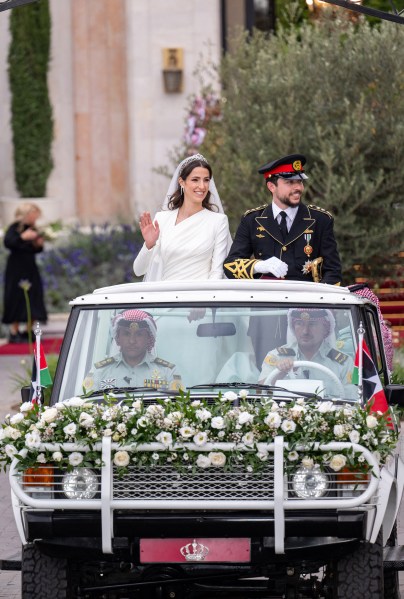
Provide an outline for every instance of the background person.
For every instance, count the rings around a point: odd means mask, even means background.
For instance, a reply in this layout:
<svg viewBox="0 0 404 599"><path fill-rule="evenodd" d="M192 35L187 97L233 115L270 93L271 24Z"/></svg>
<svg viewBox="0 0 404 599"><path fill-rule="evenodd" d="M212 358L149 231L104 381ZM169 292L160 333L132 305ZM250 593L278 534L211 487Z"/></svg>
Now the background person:
<svg viewBox="0 0 404 599"><path fill-rule="evenodd" d="M141 215L139 224L144 240L144 244L134 262L133 268L137 276L144 275L144 281L208 279L223 279L223 262L231 242L227 217L223 212L222 205L213 179L211 166L202 155L197 154L183 160L178 166L171 181L162 211L157 213L153 220L148 211Z"/></svg>
<svg viewBox="0 0 404 599"><path fill-rule="evenodd" d="M144 311L136 309L129 309L115 316L112 323L112 334L119 349L117 354L94 364L94 369L86 375L83 385L86 392L94 390L118 387L154 387L160 389L178 389L181 385L181 377L177 372L174 364L155 356L152 352L156 340L157 328L154 320L150 314Z"/></svg>
<svg viewBox="0 0 404 599"><path fill-rule="evenodd" d="M273 161L260 168L258 172L264 176L266 185L272 196L272 203L247 211L242 218L229 254L224 263L224 273L229 278L251 278L272 277L292 280L313 281L313 261L318 258L323 258L321 282L331 284L340 284L342 279L340 261L333 229L333 219L330 213L316 206L302 204L301 199L304 189L304 180L308 179L304 171L305 157L300 154L293 154Z"/></svg>
<svg viewBox="0 0 404 599"><path fill-rule="evenodd" d="M32 329L32 322L37 321L47 323L47 312L44 301L42 280L36 262L35 255L43 250L44 239L36 227L36 221L41 215L41 210L35 203L27 202L20 205L15 212L15 220L6 231L4 239L4 245L10 252L6 265L4 283L4 310L2 320L4 324L10 325L9 342L14 343L28 342L28 331ZM31 317L28 322L27 306L24 292L21 284L25 285L28 293ZM26 323L26 331L20 331L20 323Z"/></svg>
<svg viewBox="0 0 404 599"><path fill-rule="evenodd" d="M339 392L335 382L331 377L315 368L305 367L294 367L295 361L308 361L323 365L333 372L341 382L344 388L346 398L357 398L357 388L351 383L353 368L353 361L351 357L335 348L335 320L331 311L327 309L305 309L291 309L288 313L288 337L287 344L272 350L268 353L263 362L259 379L260 383L274 384L279 380L294 378L303 379L320 379L324 381L327 395L340 396ZM270 376L277 368L279 372L272 380Z"/></svg>

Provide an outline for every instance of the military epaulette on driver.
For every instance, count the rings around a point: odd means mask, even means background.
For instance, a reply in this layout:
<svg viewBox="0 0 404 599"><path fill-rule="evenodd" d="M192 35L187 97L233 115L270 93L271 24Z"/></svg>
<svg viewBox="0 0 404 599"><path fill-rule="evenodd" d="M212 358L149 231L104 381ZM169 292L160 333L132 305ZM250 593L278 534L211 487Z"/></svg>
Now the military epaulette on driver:
<svg viewBox="0 0 404 599"><path fill-rule="evenodd" d="M267 206L267 204L251 209L247 210L243 215L244 217L249 214L256 211L264 210Z"/></svg>
<svg viewBox="0 0 404 599"><path fill-rule="evenodd" d="M331 360L335 361L340 364L344 364L349 357L348 355L337 350L333 349L331 349L327 354L327 355Z"/></svg>
<svg viewBox="0 0 404 599"><path fill-rule="evenodd" d="M176 365L160 358L156 357L152 362L161 366L167 367L171 369L173 369L175 366Z"/></svg>
<svg viewBox="0 0 404 599"><path fill-rule="evenodd" d="M331 218L333 218L333 216L331 213L324 209L315 205L308 205L309 210L310 209L319 211L326 214Z"/></svg>
<svg viewBox="0 0 404 599"><path fill-rule="evenodd" d="M277 348L278 355L287 356L294 356L296 355L295 351L291 348L284 346Z"/></svg>
<svg viewBox="0 0 404 599"><path fill-rule="evenodd" d="M98 369L106 366L116 362L115 358L111 357L108 357L96 363L94 363L94 367Z"/></svg>

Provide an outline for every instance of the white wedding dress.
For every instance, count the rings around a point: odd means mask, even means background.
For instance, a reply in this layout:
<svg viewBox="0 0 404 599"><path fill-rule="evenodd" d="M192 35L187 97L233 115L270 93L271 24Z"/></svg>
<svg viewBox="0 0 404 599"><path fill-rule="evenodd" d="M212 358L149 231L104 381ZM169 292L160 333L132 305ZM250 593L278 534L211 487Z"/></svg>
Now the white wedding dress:
<svg viewBox="0 0 404 599"><path fill-rule="evenodd" d="M160 230L160 236L155 246L150 251L143 245L133 264L134 271L137 276L146 275L144 280L149 281L211 279L218 279L223 278L223 263L227 255L230 238L228 220L227 216L223 214L204 209L176 224L178 209L158 212L155 217L159 224Z"/></svg>

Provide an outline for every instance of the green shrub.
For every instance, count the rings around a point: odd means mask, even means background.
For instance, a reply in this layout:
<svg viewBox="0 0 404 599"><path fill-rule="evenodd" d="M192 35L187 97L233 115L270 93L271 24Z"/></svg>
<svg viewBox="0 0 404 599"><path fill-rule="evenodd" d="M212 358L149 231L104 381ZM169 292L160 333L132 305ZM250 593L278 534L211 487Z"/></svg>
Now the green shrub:
<svg viewBox="0 0 404 599"><path fill-rule="evenodd" d="M51 154L53 131L52 109L49 98L47 81L49 60L51 26L48 0L42 1L12 10L10 18L11 41L8 54L12 117L11 122L14 152L14 165L16 185L22 197L42 197L46 195L46 187L48 178L53 166Z"/></svg>

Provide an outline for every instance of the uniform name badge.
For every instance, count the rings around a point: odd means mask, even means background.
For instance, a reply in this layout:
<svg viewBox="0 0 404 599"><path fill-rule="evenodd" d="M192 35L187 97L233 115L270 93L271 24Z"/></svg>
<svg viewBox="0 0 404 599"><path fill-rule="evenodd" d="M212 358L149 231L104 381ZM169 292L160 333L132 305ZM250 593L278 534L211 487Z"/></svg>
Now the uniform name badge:
<svg viewBox="0 0 404 599"><path fill-rule="evenodd" d="M303 236L305 237L306 244L304 248L304 251L307 256L309 256L312 254L313 250L312 246L310 244L311 236L312 235L307 233Z"/></svg>

